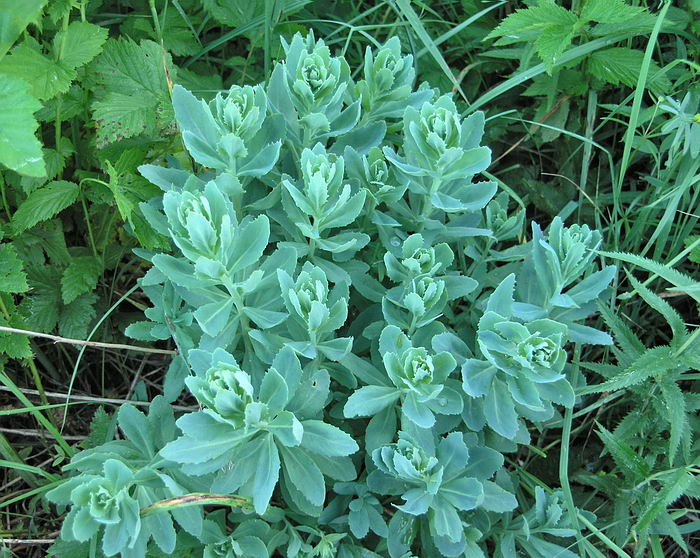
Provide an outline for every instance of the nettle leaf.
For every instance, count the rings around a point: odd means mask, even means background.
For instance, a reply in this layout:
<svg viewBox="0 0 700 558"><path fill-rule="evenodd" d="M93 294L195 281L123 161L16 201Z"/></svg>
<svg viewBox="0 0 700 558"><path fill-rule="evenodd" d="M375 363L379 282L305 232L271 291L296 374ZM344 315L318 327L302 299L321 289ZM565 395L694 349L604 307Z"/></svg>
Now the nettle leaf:
<svg viewBox="0 0 700 558"><path fill-rule="evenodd" d="M659 382L667 413L666 417L670 425L670 431L668 457L670 465L673 465L675 456L678 450L681 440L685 437L691 435L684 395L681 389L673 379L669 378Z"/></svg>
<svg viewBox="0 0 700 558"><path fill-rule="evenodd" d="M571 25L566 24L562 25L551 25L544 29L535 42L536 51L542 59L550 75L557 58L561 55L570 44L575 32Z"/></svg>
<svg viewBox="0 0 700 558"><path fill-rule="evenodd" d="M643 51L622 47L613 47L592 52L587 58L588 69L591 74L602 81L614 85L623 84L629 87L636 87L642 67L644 56ZM661 69L655 62L650 61L647 85L654 93L661 94L667 92L671 86L669 79L661 73Z"/></svg>
<svg viewBox="0 0 700 558"><path fill-rule="evenodd" d="M79 339L86 339L91 320L96 316L95 305L98 299L95 293L90 292L82 294L68 304L62 307L60 311L59 324L59 333L65 337Z"/></svg>
<svg viewBox="0 0 700 558"><path fill-rule="evenodd" d="M61 282L62 297L64 304L69 304L81 294L94 290L103 271L103 263L101 259L93 256L78 256L71 258L68 267L64 270Z"/></svg>
<svg viewBox="0 0 700 558"><path fill-rule="evenodd" d="M682 291L688 293L695 301L700 302L700 282L695 281L689 276L665 264L640 256L623 252L614 252L600 251L601 255L621 260L640 267L663 278L673 285L673 289Z"/></svg>
<svg viewBox="0 0 700 558"><path fill-rule="evenodd" d="M486 39L497 37L496 45L506 45L524 41L534 41L535 47L550 75L557 59L571 43L572 39L577 32L578 17L573 13L558 5L552 0L541 0L538 5L518 10L509 16L495 29L488 34Z"/></svg>
<svg viewBox="0 0 700 558"><path fill-rule="evenodd" d="M578 394L599 393L609 391L614 391L638 384L652 377L661 375L669 370L677 368L678 364L678 360L672 348L668 346L662 346L648 349L644 353L620 374L601 384L591 385L579 390Z"/></svg>
<svg viewBox="0 0 700 558"><path fill-rule="evenodd" d="M641 13L646 11L644 7L630 5L624 0L587 0L580 14L580 19L584 21L594 21L600 23L620 23L631 19Z"/></svg>
<svg viewBox="0 0 700 558"><path fill-rule="evenodd" d="M523 9L519 9L502 21L497 28L490 32L485 38L503 37L496 44L508 44L522 40L520 33L527 31L541 31L552 26L572 26L578 20L575 14L558 5L552 0L541 0L537 6L533 6Z"/></svg>
<svg viewBox="0 0 700 558"><path fill-rule="evenodd" d="M35 134L38 124L33 114L42 107L38 100L31 96L27 82L18 78L3 75L0 81L0 163L21 174L34 177L46 176L46 170L40 143Z"/></svg>
<svg viewBox="0 0 700 558"><path fill-rule="evenodd" d="M33 192L21 204L13 216L12 225L16 234L32 227L38 223L53 217L76 201L80 188L76 183L63 180L51 182L47 185Z"/></svg>
<svg viewBox="0 0 700 558"><path fill-rule="evenodd" d="M625 476L629 476L633 479L646 479L650 472L650 467L629 445L620 440L612 433L607 430L602 425L598 424L598 434L601 439L617 464L622 470Z"/></svg>
<svg viewBox="0 0 700 558"><path fill-rule="evenodd" d="M82 441L81 445L84 449L88 449L102 445L112 440L115 432L116 417L107 413L101 405L96 410L90 422L90 432L87 438Z"/></svg>

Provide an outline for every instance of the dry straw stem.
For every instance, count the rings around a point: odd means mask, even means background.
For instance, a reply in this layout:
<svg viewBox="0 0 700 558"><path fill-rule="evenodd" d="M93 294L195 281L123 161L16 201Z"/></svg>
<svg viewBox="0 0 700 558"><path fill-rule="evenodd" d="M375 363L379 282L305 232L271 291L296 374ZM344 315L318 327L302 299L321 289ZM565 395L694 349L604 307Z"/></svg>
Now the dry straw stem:
<svg viewBox="0 0 700 558"><path fill-rule="evenodd" d="M88 403L121 405L127 403L137 406L149 406L153 403L149 401L146 402L133 400L119 399L87 396L49 392L45 392L45 395L50 398L55 398L65 400L83 401ZM200 407L194 406L184 406L172 405L173 410L186 411L191 411L196 410ZM38 390L26 389L23 388L19 390L26 395L39 395ZM4 386L0 386L0 391L4 391L11 392L12 390Z"/></svg>
<svg viewBox="0 0 700 558"><path fill-rule="evenodd" d="M71 339L58 336L9 327L4 326L0 326L0 332L4 332L13 333L49 339L56 343L62 343L92 347L136 351L146 353L161 354L176 355L178 351L171 350L142 347L125 344L116 344L100 342Z"/></svg>
<svg viewBox="0 0 700 558"><path fill-rule="evenodd" d="M55 541L55 539L11 539L0 539L0 544L9 545L40 545L53 544Z"/></svg>

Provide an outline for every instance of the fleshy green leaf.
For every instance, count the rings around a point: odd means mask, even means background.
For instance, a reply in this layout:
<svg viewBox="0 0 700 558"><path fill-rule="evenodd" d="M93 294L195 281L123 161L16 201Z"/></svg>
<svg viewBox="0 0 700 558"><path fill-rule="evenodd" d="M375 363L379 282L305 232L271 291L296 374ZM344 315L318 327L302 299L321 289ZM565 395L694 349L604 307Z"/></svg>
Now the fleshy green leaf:
<svg viewBox="0 0 700 558"><path fill-rule="evenodd" d="M304 433L301 445L309 451L316 454L332 457L335 456L345 456L350 455L358 451L359 447L351 436L339 428L318 420L307 420L302 423L304 427Z"/></svg>
<svg viewBox="0 0 700 558"><path fill-rule="evenodd" d="M484 414L490 427L499 434L509 439L514 439L518 429L517 417L512 398L505 383L499 379L495 379L491 386L491 390L485 395Z"/></svg>
<svg viewBox="0 0 700 558"><path fill-rule="evenodd" d="M267 435L257 455L257 468L253 483L253 500L255 509L258 514L263 514L268 506L271 497L279 478L280 462L279 454L272 435Z"/></svg>
<svg viewBox="0 0 700 558"><path fill-rule="evenodd" d="M396 401L400 395L400 391L393 387L373 386L364 386L351 395L344 407L344 416L347 418L352 418L360 416L373 416Z"/></svg>
<svg viewBox="0 0 700 558"><path fill-rule="evenodd" d="M320 470L304 450L297 448L293 448L279 447L282 453L284 470L287 481L293 485L304 497L310 503L315 506L321 506L325 499L325 484Z"/></svg>

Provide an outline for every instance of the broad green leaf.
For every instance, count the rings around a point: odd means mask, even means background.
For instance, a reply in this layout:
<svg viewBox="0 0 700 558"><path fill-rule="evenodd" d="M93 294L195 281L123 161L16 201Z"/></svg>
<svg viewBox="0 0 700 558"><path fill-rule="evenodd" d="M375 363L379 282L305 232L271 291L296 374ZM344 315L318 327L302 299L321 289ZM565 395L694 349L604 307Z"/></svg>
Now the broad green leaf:
<svg viewBox="0 0 700 558"><path fill-rule="evenodd" d="M435 423L435 417L433 413L425 404L420 402L414 392L408 392L403 401L401 409L405 417L406 417L418 427L426 429L431 428Z"/></svg>
<svg viewBox="0 0 700 558"><path fill-rule="evenodd" d="M186 435L181 437L165 446L159 453L166 459L182 463L198 464L214 459L231 450L251 435L243 429L235 429L232 425L219 423L202 412L186 414L176 422ZM202 437L203 432L207 433L206 437Z"/></svg>
<svg viewBox="0 0 700 558"><path fill-rule="evenodd" d="M268 173L276 163L280 153L281 142L277 141L268 145L261 150L244 163L238 171L237 176L248 176L259 177Z"/></svg>
<svg viewBox="0 0 700 558"><path fill-rule="evenodd" d="M365 431L365 449L368 453L373 451L377 448L390 443L394 440L394 437L397 430L397 419L396 412L393 407L386 407L385 409L374 416L369 422Z"/></svg>
<svg viewBox="0 0 700 558"><path fill-rule="evenodd" d="M54 52L58 54L58 59L66 66L73 69L77 68L89 62L100 53L108 35L108 30L104 27L81 21L75 21L69 24L67 28L56 33L53 43L54 47Z"/></svg>
<svg viewBox="0 0 700 558"><path fill-rule="evenodd" d="M244 310L245 314L261 329L266 329L271 328L283 322L289 315L285 312L278 312L256 308L246 307Z"/></svg>
<svg viewBox="0 0 700 558"><path fill-rule="evenodd" d="M607 333L591 327L575 323L568 324L568 340L581 344L613 345L613 338Z"/></svg>
<svg viewBox="0 0 700 558"><path fill-rule="evenodd" d="M18 233L32 227L40 222L51 218L76 201L79 191L79 186L72 182L62 180L51 182L42 188L31 193L26 200L22 202L13 216L12 225L14 230Z"/></svg>
<svg viewBox="0 0 700 558"><path fill-rule="evenodd" d="M95 305L98 298L95 293L91 292L82 294L70 303L61 308L59 320L59 333L64 337L80 339L85 339L92 320L96 315Z"/></svg>
<svg viewBox="0 0 700 558"><path fill-rule="evenodd" d="M24 0L20 6L12 0L0 0L0 60L4 56L9 49L29 24L36 21L41 14L41 11L47 0Z"/></svg>
<svg viewBox="0 0 700 558"><path fill-rule="evenodd" d="M223 168L224 162L217 152L217 147L220 137L217 124L208 105L202 100L197 98L190 92L177 84L173 90L173 105L178 124L183 134L183 138L190 154L201 164L217 168Z"/></svg>
<svg viewBox="0 0 700 558"><path fill-rule="evenodd" d="M61 287L62 297L64 304L69 304L80 295L94 290L103 271L103 266L102 262L99 258L92 256L80 256L72 258L63 273L61 281Z"/></svg>
<svg viewBox="0 0 700 558"><path fill-rule="evenodd" d="M34 177L41 177L46 175L46 170L40 143L35 135L38 125L33 115L42 105L30 94L28 84L21 79L7 76L1 76L0 83L0 163L21 174Z"/></svg>
<svg viewBox="0 0 700 558"><path fill-rule="evenodd" d="M594 299L608 286L614 277L617 271L616 266L607 266L601 270L590 275L566 291L566 295L570 296L577 304L581 305Z"/></svg>
<svg viewBox="0 0 700 558"><path fill-rule="evenodd" d="M515 286L515 274L510 274L501 282L488 299L486 307L486 311L491 311L508 318L512 316L513 312L513 293Z"/></svg>
<svg viewBox="0 0 700 558"><path fill-rule="evenodd" d="M15 247L11 244L2 244L0 247L0 292L11 293L19 293L27 291L29 287L26 274L23 270L23 265L17 254Z"/></svg>
<svg viewBox="0 0 700 558"><path fill-rule="evenodd" d="M136 524L139 519L139 510L137 502L130 498L126 498L121 502L123 509L120 510L121 521L117 523L108 524L105 528L103 536L102 549L105 555L110 556L115 555L125 549L130 538L134 535Z"/></svg>
<svg viewBox="0 0 700 558"><path fill-rule="evenodd" d="M462 366L463 390L471 397L480 397L488 393L490 389L492 381L497 371L496 367L488 362L475 359L467 359Z"/></svg>
<svg viewBox="0 0 700 558"><path fill-rule="evenodd" d="M451 504L442 503L436 506L432 509L431 526L434 527L435 533L440 536L445 537L452 541L456 542L460 540L463 532L462 522L455 508Z"/></svg>
<svg viewBox="0 0 700 558"><path fill-rule="evenodd" d="M142 134L142 133L151 134L155 133L157 123L156 118L156 110L158 103L158 98L153 96L126 94L115 92L109 92L103 99L94 103L93 107L94 111L93 116L97 125L97 134L96 138L98 149L111 143Z"/></svg>
<svg viewBox="0 0 700 558"><path fill-rule="evenodd" d="M164 513L156 513L141 519L145 528L149 530L159 548L166 554L169 555L173 553L177 543L176 532L170 514Z"/></svg>
<svg viewBox="0 0 700 558"><path fill-rule="evenodd" d="M299 446L303 438L304 428L294 414L288 411L281 411L270 424L268 428L279 441L284 445L288 447L294 447Z"/></svg>
<svg viewBox="0 0 700 558"><path fill-rule="evenodd" d="M66 93L77 74L73 68L59 61L54 60L38 52L23 42L14 48L0 63L0 75L9 77L20 78L29 84L31 88L31 95L41 100L48 100L60 93Z"/></svg>

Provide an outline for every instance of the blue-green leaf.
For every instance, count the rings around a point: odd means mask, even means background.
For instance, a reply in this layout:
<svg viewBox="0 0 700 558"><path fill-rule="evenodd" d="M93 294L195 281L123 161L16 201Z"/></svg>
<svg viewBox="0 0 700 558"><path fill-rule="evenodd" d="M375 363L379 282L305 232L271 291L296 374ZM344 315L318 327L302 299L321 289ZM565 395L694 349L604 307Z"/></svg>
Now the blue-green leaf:
<svg viewBox="0 0 700 558"><path fill-rule="evenodd" d="M358 451L359 447L349 434L336 427L318 420L307 420L302 422L304 428L304 432L301 444L304 448L313 453L330 457L337 456L345 456L350 455Z"/></svg>
<svg viewBox="0 0 700 558"><path fill-rule="evenodd" d="M395 402L400 397L400 391L394 387L371 386L364 386L351 395L344 407L344 416L347 418L352 418L360 416L373 416Z"/></svg>
<svg viewBox="0 0 700 558"><path fill-rule="evenodd" d="M264 440L257 454L257 468L253 483L253 502L256 513L262 515L266 510L279 477L280 461L278 451L271 434L264 436Z"/></svg>
<svg viewBox="0 0 700 558"><path fill-rule="evenodd" d="M297 448L291 448L281 447L285 477L304 497L311 504L315 506L321 506L325 499L325 485L322 473L313 461L304 450Z"/></svg>
<svg viewBox="0 0 700 558"><path fill-rule="evenodd" d="M491 390L485 395L484 414L490 427L499 434L509 439L514 439L518 429L517 416L511 396L505 383L499 379L495 379L491 386Z"/></svg>

